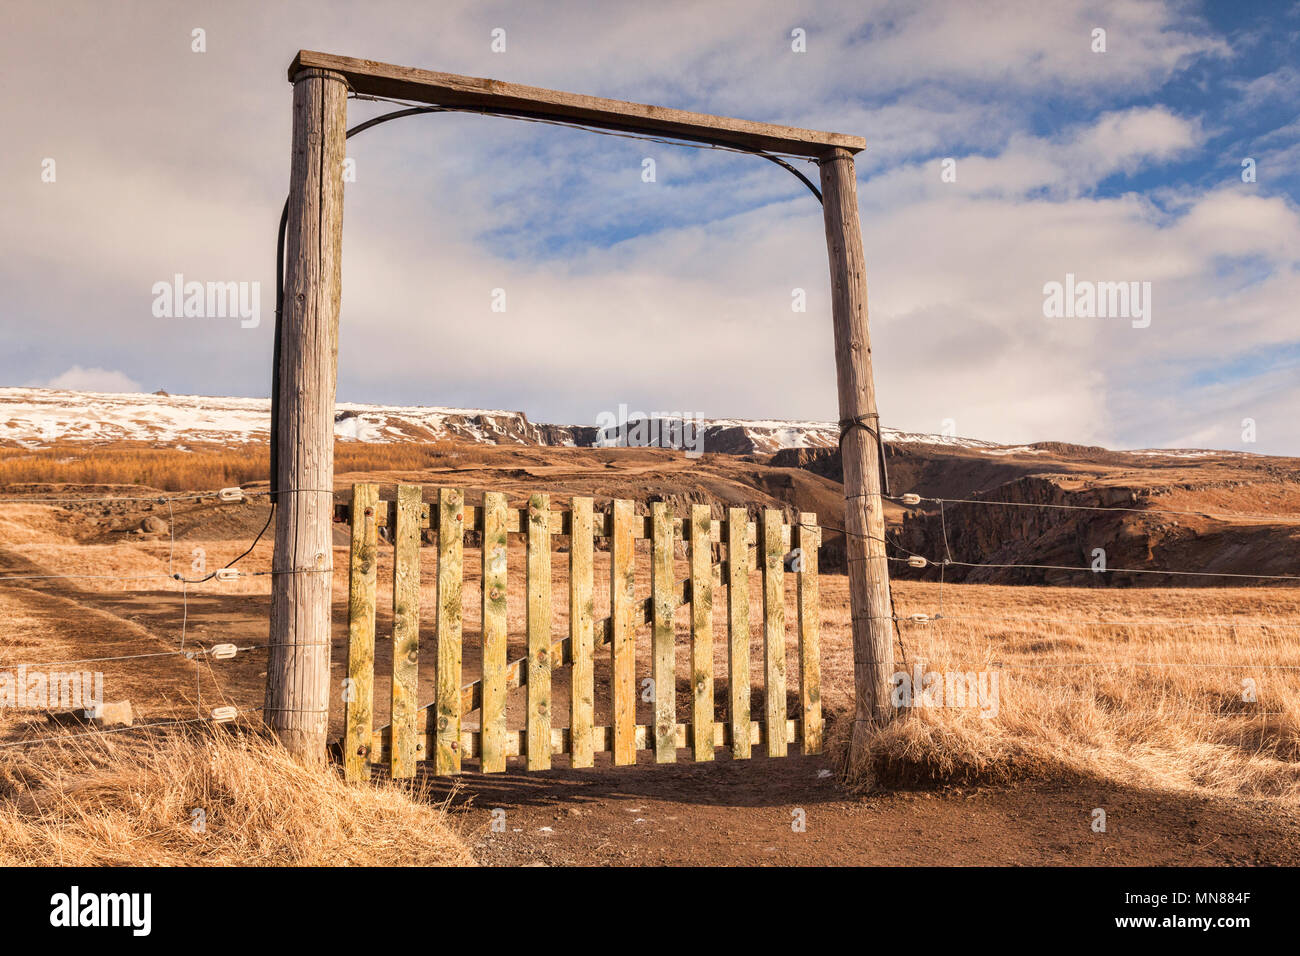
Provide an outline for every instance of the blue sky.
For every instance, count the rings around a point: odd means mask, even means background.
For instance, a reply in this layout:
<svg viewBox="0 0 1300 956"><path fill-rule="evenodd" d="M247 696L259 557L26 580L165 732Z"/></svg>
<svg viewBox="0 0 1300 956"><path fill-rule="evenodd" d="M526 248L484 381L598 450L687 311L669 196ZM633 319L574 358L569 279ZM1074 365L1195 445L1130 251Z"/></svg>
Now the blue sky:
<svg viewBox="0 0 1300 956"><path fill-rule="evenodd" d="M5 289L0 383L243 395L268 394L275 221L287 186L290 90L283 71L298 47L865 136L858 169L877 385L886 422L909 431L938 431L952 418L959 434L1000 441L1061 440L1121 447L1196 446L1300 454L1300 315L1300 8L1295 4L928 2L645 4L347 3L10 3L0 47L6 66L0 272ZM522 409L536 420L591 424L607 408L691 411L714 417L836 419L825 249L819 206L795 177L760 159L482 117L450 115L399 120L350 141L358 181L347 184L339 400ZM251 330L234 320L154 318L151 286L179 272L196 281L261 282L263 324ZM1151 282L1153 320L1145 329L1117 319L1045 319L1042 287L1070 273L1087 280ZM352 123L392 107L352 102ZM41 182L43 159L57 160L57 182ZM806 289L807 312L791 311L792 290ZM792 29L806 30L807 52L791 50ZM489 48L495 27L506 29L506 52ZM490 311L496 288L506 290L507 312ZM1257 181L1241 181L1244 158L1255 159ZM1242 444L1245 418L1255 420L1257 442ZM193 29L205 30L206 52L191 51ZM955 159L956 182L941 181L943 160ZM655 183L641 180L643 159L656 161ZM1106 52L1092 51L1094 29L1106 30Z"/></svg>

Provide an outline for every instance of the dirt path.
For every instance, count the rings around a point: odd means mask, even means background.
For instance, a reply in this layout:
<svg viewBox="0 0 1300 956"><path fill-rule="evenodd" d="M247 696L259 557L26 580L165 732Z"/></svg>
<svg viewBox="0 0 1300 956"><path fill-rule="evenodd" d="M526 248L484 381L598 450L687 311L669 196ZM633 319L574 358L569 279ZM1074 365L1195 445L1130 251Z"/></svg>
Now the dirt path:
<svg viewBox="0 0 1300 956"><path fill-rule="evenodd" d="M822 756L734 762L722 755L714 764L643 765L615 769L599 762L596 770L511 773L493 777L469 775L453 798L463 835L478 860L485 865L1069 865L1295 865L1300 862L1300 814L1261 803L1223 801L1097 785L1064 789L987 789L892 793L854 799L838 786ZM1096 834L1091 827L1093 809L1106 809L1108 831ZM435 800L452 792L448 781L428 777ZM492 810L504 810L504 832L491 831ZM794 832L795 810L805 813L806 831Z"/></svg>

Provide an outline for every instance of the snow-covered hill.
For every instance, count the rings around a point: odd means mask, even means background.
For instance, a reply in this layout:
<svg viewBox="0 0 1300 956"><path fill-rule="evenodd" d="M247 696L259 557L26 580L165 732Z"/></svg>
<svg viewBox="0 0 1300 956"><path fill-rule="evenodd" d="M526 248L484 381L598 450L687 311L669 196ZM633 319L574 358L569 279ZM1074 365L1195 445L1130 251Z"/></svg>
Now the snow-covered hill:
<svg viewBox="0 0 1300 956"><path fill-rule="evenodd" d="M270 404L268 399L70 391L53 389L0 387L0 445L36 448L67 442L106 443L133 442L184 449L192 445L236 445L269 439ZM602 437L595 426L532 423L523 412L426 406L393 406L341 403L336 406L335 436L344 441L376 442L456 440L493 444L590 447ZM771 453L784 449L835 448L838 438L838 427L831 422L716 419L703 424L703 451L737 454ZM1005 446L970 438L884 430L890 444L934 445L997 456L1042 454L1037 446ZM633 429L632 444L639 443Z"/></svg>

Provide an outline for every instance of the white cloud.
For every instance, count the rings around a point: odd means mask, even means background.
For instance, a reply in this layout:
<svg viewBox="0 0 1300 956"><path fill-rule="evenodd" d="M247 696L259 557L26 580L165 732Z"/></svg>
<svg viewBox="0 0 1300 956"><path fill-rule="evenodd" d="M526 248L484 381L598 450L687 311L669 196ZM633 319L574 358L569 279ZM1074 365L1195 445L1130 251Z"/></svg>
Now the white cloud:
<svg viewBox="0 0 1300 956"><path fill-rule="evenodd" d="M79 365L75 365L44 383L38 383L44 387L82 391L120 393L139 393L144 391L140 384L122 372L95 367L85 368Z"/></svg>

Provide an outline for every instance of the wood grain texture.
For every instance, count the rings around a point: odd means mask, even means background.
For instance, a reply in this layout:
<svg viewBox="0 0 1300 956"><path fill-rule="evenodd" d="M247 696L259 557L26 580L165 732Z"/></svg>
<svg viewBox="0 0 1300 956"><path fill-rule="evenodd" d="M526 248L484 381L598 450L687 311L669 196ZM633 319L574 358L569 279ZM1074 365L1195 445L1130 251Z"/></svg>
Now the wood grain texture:
<svg viewBox="0 0 1300 956"><path fill-rule="evenodd" d="M438 517L437 631L436 722L437 745L434 753L435 773L441 775L460 773L461 767L460 740L461 731L462 623L463 551L463 491L443 488L439 490Z"/></svg>
<svg viewBox="0 0 1300 956"><path fill-rule="evenodd" d="M766 725L770 728L784 728L786 719L786 673L784 587L784 549L781 538L782 513L773 509L765 509L762 514L759 541L762 564L764 631L765 701ZM767 756L772 757L786 756L787 741L781 732L767 734Z"/></svg>
<svg viewBox="0 0 1300 956"><path fill-rule="evenodd" d="M593 767L594 683L593 609L593 500L588 497L573 497L571 505L569 568L569 610L570 628L569 639L572 655L570 694L571 766L575 768ZM563 660L563 647L553 650L553 660Z"/></svg>
<svg viewBox="0 0 1300 956"><path fill-rule="evenodd" d="M528 680L526 725L528 742L527 769L532 770L550 768L551 710L551 562L549 512L549 495L536 492L530 496L527 527L526 560Z"/></svg>
<svg viewBox="0 0 1300 956"><path fill-rule="evenodd" d="M675 640L674 618L677 606L674 595L674 567L673 513L670 506L663 502L652 502L651 515L653 521L651 594L653 610L652 635L652 676L654 691L655 758L658 763L674 762L676 758L676 723Z"/></svg>
<svg viewBox="0 0 1300 956"><path fill-rule="evenodd" d="M750 555L747 511L743 508L729 508L727 523L728 591L728 659L729 719L732 730L733 759L748 759L751 755L749 735L744 732L750 721L751 700L750 689L750 654L751 638L749 592Z"/></svg>
<svg viewBox="0 0 1300 956"><path fill-rule="evenodd" d="M821 695L820 648L819 564L820 530L816 513L801 513L795 535L798 558L796 574L801 706L802 748L803 754L818 754L822 752L824 730Z"/></svg>
<svg viewBox="0 0 1300 956"><path fill-rule="evenodd" d="M892 603L884 538L885 526L878 445L872 435L859 426L846 430L841 443L845 500L845 544L849 583L855 679L855 714L850 748L853 759L865 755L873 730L890 719L890 676L893 672ZM820 173L824 202L824 221L829 255L839 411L842 421L876 414L877 408L871 362L864 252L862 244L853 156L848 150L835 149L821 162ZM867 424L877 428L879 419L867 417Z"/></svg>
<svg viewBox="0 0 1300 956"><path fill-rule="evenodd" d="M369 749L373 723L373 704L377 566L377 528L375 512L380 488L375 484L353 484L352 499L349 570L347 681L343 697L345 730L343 753L345 779L351 782L366 780L370 775Z"/></svg>
<svg viewBox="0 0 1300 956"><path fill-rule="evenodd" d="M484 495L483 511L482 578L482 679L482 711L480 724L482 729L481 771L486 772L503 772L506 768L507 694L507 572L506 495L489 492Z"/></svg>
<svg viewBox="0 0 1300 956"><path fill-rule="evenodd" d="M268 663L263 718L286 748L304 761L324 762L329 707L331 619L334 414L340 284L343 199L342 167L345 156L346 86L342 76L315 69L300 72L294 85L292 149L286 241L286 269L282 350L279 357L277 498Z"/></svg>
<svg viewBox="0 0 1300 956"><path fill-rule="evenodd" d="M423 746L416 747L416 715L418 703L418 673L420 605L420 519L423 489L418 485L398 485L396 526L394 532L393 627L391 719L394 743L391 764L391 774L394 779L414 776L416 761L424 756Z"/></svg>
<svg viewBox="0 0 1300 956"><path fill-rule="evenodd" d="M855 152L865 148L865 140L858 136L809 130L532 87L488 79L449 74L300 49L287 70L291 80L304 66L332 70L346 77L354 92L448 106L469 107L532 117L561 120L603 129L672 136L711 143L782 152L798 156L819 157L832 146Z"/></svg>
<svg viewBox="0 0 1300 956"><path fill-rule="evenodd" d="M636 760L634 734L636 725L635 632L632 618L635 586L634 541L631 531L634 503L629 500L617 499L612 504L613 531L610 544L611 562L611 664L614 740L613 761L615 765L633 764Z"/></svg>
<svg viewBox="0 0 1300 956"><path fill-rule="evenodd" d="M696 504L691 507L691 533L689 554L692 591L691 614L691 671L693 736L691 742L693 760L698 761L713 760L714 731L713 646L713 584L712 547L705 529L710 525L710 505Z"/></svg>

